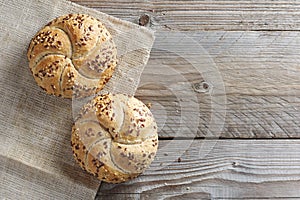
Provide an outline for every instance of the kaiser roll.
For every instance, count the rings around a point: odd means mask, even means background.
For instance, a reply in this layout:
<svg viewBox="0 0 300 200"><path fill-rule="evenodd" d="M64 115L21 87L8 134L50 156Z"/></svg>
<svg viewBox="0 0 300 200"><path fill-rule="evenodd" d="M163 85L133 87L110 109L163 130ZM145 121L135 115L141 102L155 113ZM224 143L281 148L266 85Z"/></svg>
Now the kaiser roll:
<svg viewBox="0 0 300 200"><path fill-rule="evenodd" d="M38 85L49 94L70 98L74 95L76 97L86 96L97 92L103 88L106 82L110 79L117 64L117 51L111 35L104 25L97 19L84 14L69 14L55 19L48 24L37 33L32 40L29 46L27 54L30 69Z"/></svg>
<svg viewBox="0 0 300 200"><path fill-rule="evenodd" d="M157 126L153 116L147 106L137 99L133 97L121 94L104 94L96 97L83 107L82 111L76 119L72 131L71 143L73 152L75 159L83 169L91 173L99 179L106 182L117 183L123 182L132 178L136 177L144 171L150 164L153 160L157 150L158 144Z"/></svg>

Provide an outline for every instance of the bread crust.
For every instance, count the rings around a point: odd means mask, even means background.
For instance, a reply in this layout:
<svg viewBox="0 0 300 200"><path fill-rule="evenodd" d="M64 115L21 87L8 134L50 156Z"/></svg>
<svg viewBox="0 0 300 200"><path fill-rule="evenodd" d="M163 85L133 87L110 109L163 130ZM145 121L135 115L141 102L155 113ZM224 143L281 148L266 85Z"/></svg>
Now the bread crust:
<svg viewBox="0 0 300 200"><path fill-rule="evenodd" d="M140 101L133 97L121 94L104 94L96 97L87 104L84 107L75 121L72 131L71 141L73 153L75 158L82 168L96 176L100 180L112 183L120 183L136 177L145 171L149 166L155 157L158 145L158 141L157 126L153 116L148 108Z"/></svg>
<svg viewBox="0 0 300 200"><path fill-rule="evenodd" d="M111 78L117 64L117 50L111 35L104 25L97 19L85 14L70 14L56 18L39 31L33 38L28 48L27 56L29 61L29 65L30 69L33 74L38 85L42 87L47 93L67 98L71 98L72 96L79 97L87 96L99 92L109 80ZM58 68L52 63L64 63L58 65L59 68L54 71L48 70L46 74L42 72L37 76L41 69L54 68ZM56 89L52 89L54 84Z"/></svg>

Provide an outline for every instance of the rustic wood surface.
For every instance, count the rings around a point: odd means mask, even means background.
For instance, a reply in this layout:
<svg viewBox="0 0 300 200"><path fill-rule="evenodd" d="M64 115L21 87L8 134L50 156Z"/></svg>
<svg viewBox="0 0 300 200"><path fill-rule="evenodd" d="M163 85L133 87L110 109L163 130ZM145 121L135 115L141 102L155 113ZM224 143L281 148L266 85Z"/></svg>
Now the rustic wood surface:
<svg viewBox="0 0 300 200"><path fill-rule="evenodd" d="M187 35L201 44L211 58L217 68L205 69L206 64L200 60L195 64L201 66L198 71L185 60L175 55L154 49L152 53L148 64L141 78L141 86L137 92L137 96L144 101L160 104L161 108L153 110L158 121L162 122L166 114L168 118L160 134L161 138L175 137L180 124L188 124L192 118L196 120L193 116L199 116L199 125L197 135L189 130L180 132L182 137L206 137L209 129L215 130L224 119L224 126L221 134L215 131L211 134L216 137L220 136L226 138L299 138L300 110L300 72L299 68L300 48L300 36L298 32L236 31L232 32L224 31L202 31ZM200 93L191 92L187 93L173 93L169 90L175 87L175 91L180 91L182 85L178 73L184 76L183 83L207 82L213 91L204 90ZM195 102L190 102L188 107L183 105L195 95ZM213 74L219 72L223 79L214 78ZM217 122L211 123L212 115L218 116ZM225 91L220 90L220 84L224 85ZM218 109L212 109L213 104L218 105ZM163 87L161 82L167 82L167 86ZM170 68L174 70L179 73L170 72ZM192 109L196 107L193 103L199 106L199 109ZM222 96L226 101L219 100Z"/></svg>
<svg viewBox="0 0 300 200"><path fill-rule="evenodd" d="M188 0L184 1L174 0L117 0L113 1L107 0L72 0L72 1L85 6L90 7L128 21L137 22L140 16L145 13L149 14L153 20L153 26L156 28L164 28L169 29L190 31L207 30L225 30L229 31L242 30L290 30L294 31L300 29L300 2L296 0L263 0L259 1L243 0L224 0L220 1L214 0Z"/></svg>
<svg viewBox="0 0 300 200"><path fill-rule="evenodd" d="M136 95L146 103L152 103L152 110L159 124L160 150L151 168L141 177L126 184L114 185L102 183L96 199L237 199L241 198L254 199L275 199L300 198L300 153L299 129L300 121L300 89L299 51L300 37L300 2L296 0L279 1L275 0L251 1L234 1L230 0L216 1L193 0L188 1L168 0L119 0L115 1L81 0L71 0L74 2L106 13L131 22L146 26L158 32L165 31L181 33L171 39L183 50L178 54L158 48L153 49L149 62L141 78L141 83ZM186 54L184 47L180 42L183 34L192 40L190 52ZM197 58L199 50L193 43L200 45L203 52L202 59L192 63L187 58ZM158 46L171 45L166 41L162 41Z"/></svg>
<svg viewBox="0 0 300 200"><path fill-rule="evenodd" d="M208 199L228 199L245 198L249 199L262 198L300 198L300 156L299 152L300 146L300 140L219 140L216 142L212 140L195 140L185 151L182 155L176 146L169 148L163 153L158 155L151 167L145 174L134 180L125 184L118 184L118 185L102 183L100 187L99 198L108 199L189 199L198 197ZM162 146L171 141L161 141ZM186 141L182 140L182 145L184 148ZM201 145L206 146L199 151ZM214 148L208 148L213 144Z"/></svg>

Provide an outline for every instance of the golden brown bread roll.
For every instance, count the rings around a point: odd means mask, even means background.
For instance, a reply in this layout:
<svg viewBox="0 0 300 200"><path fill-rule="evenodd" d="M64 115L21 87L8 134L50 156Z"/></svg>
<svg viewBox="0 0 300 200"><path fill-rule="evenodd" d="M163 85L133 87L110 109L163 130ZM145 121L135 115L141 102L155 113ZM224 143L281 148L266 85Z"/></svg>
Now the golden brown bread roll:
<svg viewBox="0 0 300 200"><path fill-rule="evenodd" d="M81 14L70 14L57 18L48 24L37 33L32 40L29 46L27 54L30 69L38 85L48 93L67 98L71 98L73 94L78 97L85 96L95 93L102 89L107 81L110 79L117 64L117 51L111 35L103 24L99 20L87 15Z"/></svg>
<svg viewBox="0 0 300 200"><path fill-rule="evenodd" d="M158 143L157 126L153 116L147 106L135 98L121 94L104 94L96 97L87 104L84 107L75 121L72 131L71 143L73 152L75 158L82 168L91 173L101 180L113 183L120 183L135 177L142 173L152 162L157 151Z"/></svg>

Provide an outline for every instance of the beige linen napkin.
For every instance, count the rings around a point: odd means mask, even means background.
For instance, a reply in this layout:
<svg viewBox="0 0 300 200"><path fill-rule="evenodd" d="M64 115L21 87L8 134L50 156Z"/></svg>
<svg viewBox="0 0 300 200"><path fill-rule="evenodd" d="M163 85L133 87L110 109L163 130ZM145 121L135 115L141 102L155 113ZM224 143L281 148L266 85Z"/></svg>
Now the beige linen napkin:
<svg viewBox="0 0 300 200"><path fill-rule="evenodd" d="M101 182L81 170L73 159L70 144L71 127L73 122L73 112L72 101L52 96L46 95L36 84L29 69L26 57L27 46L34 35L42 26L58 16L69 13L86 13L100 19L107 27L112 34L118 47L119 65L114 76L104 90L130 94L134 94L138 84L141 73L148 59L150 50L154 39L153 32L128 22L123 21L91 9L86 8L64 0L0 0L0 95L0 181L0 199L93 199Z"/></svg>

